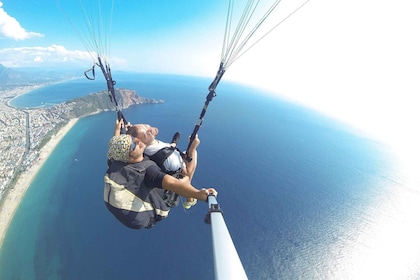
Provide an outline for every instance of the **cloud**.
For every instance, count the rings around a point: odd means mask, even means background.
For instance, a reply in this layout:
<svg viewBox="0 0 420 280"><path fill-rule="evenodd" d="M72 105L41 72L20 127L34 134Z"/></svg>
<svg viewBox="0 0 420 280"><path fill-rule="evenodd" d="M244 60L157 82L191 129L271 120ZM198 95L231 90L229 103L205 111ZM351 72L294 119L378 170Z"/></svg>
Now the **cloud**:
<svg viewBox="0 0 420 280"><path fill-rule="evenodd" d="M41 63L43 62L43 58L40 56L38 56L34 58L34 62Z"/></svg>
<svg viewBox="0 0 420 280"><path fill-rule="evenodd" d="M46 47L28 47L8 48L0 49L0 64L1 64L7 67L30 67L61 68L90 67L96 59L96 55L86 51L76 50L69 50L60 45L53 45ZM115 57L108 60L114 69L124 69L127 64L126 60Z"/></svg>
<svg viewBox="0 0 420 280"><path fill-rule="evenodd" d="M3 8L3 4L4 3L0 2L0 37L4 37L9 38L16 40L23 40L32 38L37 37L43 37L43 35L42 34L25 30L15 18L9 15L8 14Z"/></svg>
<svg viewBox="0 0 420 280"><path fill-rule="evenodd" d="M47 47L30 47L8 48L0 49L0 63L7 67L54 67L52 68L61 67L84 66L88 65L92 62L92 57L89 52L77 50L67 50L64 46L56 45L52 45Z"/></svg>

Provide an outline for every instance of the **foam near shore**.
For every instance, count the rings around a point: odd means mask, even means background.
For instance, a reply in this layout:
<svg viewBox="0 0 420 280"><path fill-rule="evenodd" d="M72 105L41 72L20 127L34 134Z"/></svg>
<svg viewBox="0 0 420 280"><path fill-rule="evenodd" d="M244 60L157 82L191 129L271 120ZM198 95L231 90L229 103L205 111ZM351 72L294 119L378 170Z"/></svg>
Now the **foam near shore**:
<svg viewBox="0 0 420 280"><path fill-rule="evenodd" d="M0 206L0 248L14 214L31 183L49 156L53 151L57 145L67 133L74 126L78 120L77 118L71 120L55 134L45 146L41 149L38 160L25 172L20 175L14 186L10 188L2 199L2 203Z"/></svg>

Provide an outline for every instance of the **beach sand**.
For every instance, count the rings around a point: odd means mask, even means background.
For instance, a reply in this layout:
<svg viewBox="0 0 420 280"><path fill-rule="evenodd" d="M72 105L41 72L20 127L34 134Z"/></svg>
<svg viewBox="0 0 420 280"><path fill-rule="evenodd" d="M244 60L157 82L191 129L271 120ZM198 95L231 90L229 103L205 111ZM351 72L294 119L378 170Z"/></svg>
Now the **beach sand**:
<svg viewBox="0 0 420 280"><path fill-rule="evenodd" d="M13 187L11 187L2 199L2 203L0 206L0 250L3 243L3 241L10 223L20 203L31 183L42 166L57 145L70 129L75 125L78 120L78 118L69 121L69 123L59 130L59 132L53 136L47 144L42 148L40 152L39 159L29 170L22 174L21 174L16 183Z"/></svg>

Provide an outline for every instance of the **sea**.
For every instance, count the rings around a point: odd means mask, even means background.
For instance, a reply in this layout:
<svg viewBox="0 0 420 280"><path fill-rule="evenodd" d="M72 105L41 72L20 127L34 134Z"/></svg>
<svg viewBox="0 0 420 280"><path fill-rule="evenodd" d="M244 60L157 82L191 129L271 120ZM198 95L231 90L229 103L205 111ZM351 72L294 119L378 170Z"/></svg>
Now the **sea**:
<svg viewBox="0 0 420 280"><path fill-rule="evenodd" d="M398 164L398 156L383 142L328 116L277 96L261 88L222 80L207 110L203 123L198 133L201 143L198 149L198 165L192 184L198 188L215 187L218 192L217 200L223 212L223 217L248 278L255 279L420 279L420 192L406 185L407 179ZM80 119L59 144L47 160L27 191L9 227L0 254L0 279L110 279L215 279L211 226L203 221L209 209L207 203L201 202L187 211L179 206L171 210L169 217L150 229L134 230L124 227L107 210L103 201L103 179L106 168L107 146L115 125L116 112L109 111ZM136 105L122 111L130 123L147 123L159 128L159 139L169 142L175 132L182 133L178 148L185 149L204 104L212 78L156 74L114 73L117 88L131 88L141 96L165 100L163 104ZM48 106L106 88L106 82L77 79L44 87L14 99L12 105L25 108Z"/></svg>

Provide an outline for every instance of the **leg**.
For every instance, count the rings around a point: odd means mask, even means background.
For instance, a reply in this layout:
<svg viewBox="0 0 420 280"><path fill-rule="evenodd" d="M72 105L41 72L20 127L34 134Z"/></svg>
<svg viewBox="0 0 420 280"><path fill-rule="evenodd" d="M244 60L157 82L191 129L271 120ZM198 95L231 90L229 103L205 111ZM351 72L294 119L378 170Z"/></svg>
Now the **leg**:
<svg viewBox="0 0 420 280"><path fill-rule="evenodd" d="M188 152L188 155L193 159L190 161L184 161L186 166L183 171L183 173L187 176L188 176L190 183L191 183L193 176L195 172L198 160L197 157L198 157L197 148L200 143L198 136L196 136L196 137L192 143ZM185 209L189 209L192 206L196 204L196 200L193 198L186 198L186 202L183 205Z"/></svg>
<svg viewBox="0 0 420 280"><path fill-rule="evenodd" d="M184 170L183 171L184 175L188 176L191 182L196 169L197 163L198 162L197 157L198 157L197 148L200 143L198 136L196 136L196 137L192 143L188 152L188 154L192 159L193 160L189 161L184 160L186 166Z"/></svg>

